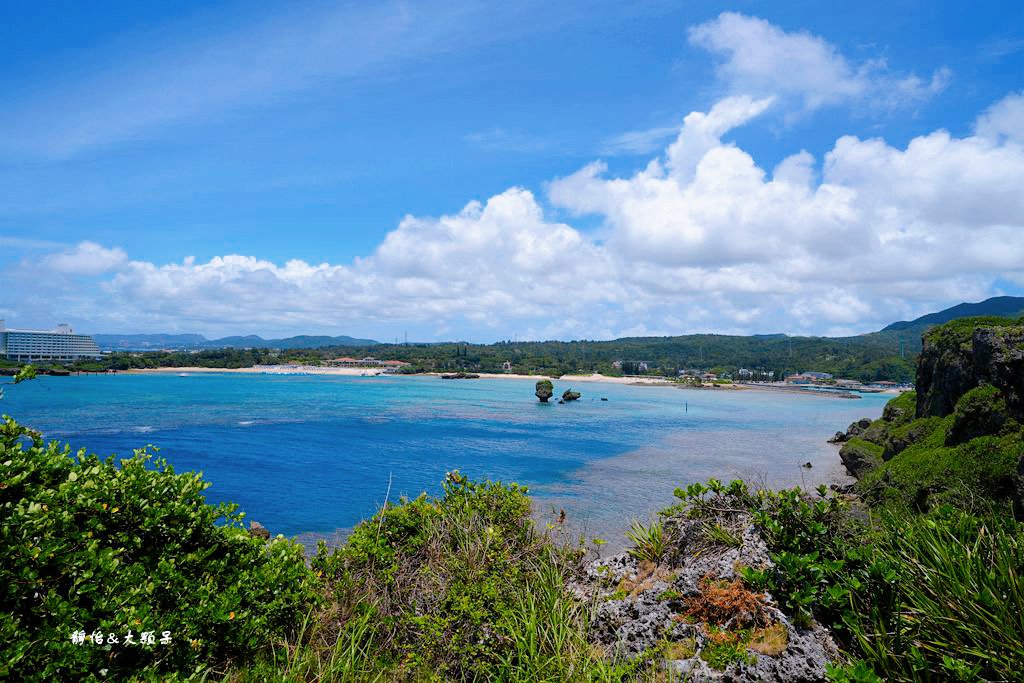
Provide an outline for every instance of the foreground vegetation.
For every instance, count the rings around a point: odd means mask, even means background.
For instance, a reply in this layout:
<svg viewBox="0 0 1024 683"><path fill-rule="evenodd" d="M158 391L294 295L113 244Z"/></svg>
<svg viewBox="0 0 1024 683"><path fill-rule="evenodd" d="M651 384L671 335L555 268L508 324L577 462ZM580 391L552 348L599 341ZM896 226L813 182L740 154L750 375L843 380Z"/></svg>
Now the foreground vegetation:
<svg viewBox="0 0 1024 683"><path fill-rule="evenodd" d="M311 560L290 540L253 536L233 506L207 506L200 475L176 473L149 448L119 462L73 451L5 418L0 435L0 674L16 680L153 679L351 681L396 680L618 681L671 679L663 662L695 655L694 643L666 637L635 657L601 646L594 630L595 605L569 589L598 544L568 543L557 523L537 528L525 488L448 474L440 496L397 501L358 526L340 549L321 548ZM924 680L1017 680L1024 667L1024 529L1018 521L1017 472L1024 450L1014 353L1024 329L979 321L939 328L924 349L922 371L947 374L891 401L882 417L843 447L869 460L854 496L828 491L755 491L742 482L693 484L675 491L679 502L650 524L635 523L629 533L631 552L651 576L680 549L678 519L697 520L708 544L738 545L740 531L723 522L727 513L749 521L768 547L772 565L738 567L737 579L703 584L701 596L663 595L681 605L680 619L701 619L709 638L700 655L713 669L744 664L754 651L768 654L786 648L774 626L756 617L761 594L769 593L794 625L826 625L842 652L828 672L833 681ZM963 381L956 397L939 395L964 368L963 355L993 339L1011 351L994 357L985 382ZM168 639L136 647L109 640L127 630ZM738 605L754 616L736 620Z"/></svg>

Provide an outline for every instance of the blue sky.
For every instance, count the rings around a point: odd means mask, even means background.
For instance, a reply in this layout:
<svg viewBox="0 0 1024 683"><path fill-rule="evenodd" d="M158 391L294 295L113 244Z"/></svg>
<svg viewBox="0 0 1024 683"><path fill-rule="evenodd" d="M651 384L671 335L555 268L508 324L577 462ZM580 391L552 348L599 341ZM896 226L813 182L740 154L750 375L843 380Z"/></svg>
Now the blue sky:
<svg viewBox="0 0 1024 683"><path fill-rule="evenodd" d="M1024 230L1022 156L1024 43L1022 3L944 3L888 1L823 11L820 3L480 3L9 3L0 33L0 313L10 325L49 326L66 320L90 332L329 333L391 338L405 331L420 339L587 338L700 331L854 334L959 301L1023 292Z"/></svg>

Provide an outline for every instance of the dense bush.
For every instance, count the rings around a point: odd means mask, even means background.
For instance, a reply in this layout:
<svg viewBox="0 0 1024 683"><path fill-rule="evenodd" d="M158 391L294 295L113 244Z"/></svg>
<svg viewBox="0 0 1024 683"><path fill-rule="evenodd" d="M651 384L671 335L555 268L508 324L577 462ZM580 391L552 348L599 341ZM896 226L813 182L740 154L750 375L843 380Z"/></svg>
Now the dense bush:
<svg viewBox="0 0 1024 683"><path fill-rule="evenodd" d="M964 394L956 403L953 414L953 421L949 431L947 442L952 445L968 441L979 436L998 434L1010 420L1005 399L999 389L990 385L982 385Z"/></svg>
<svg viewBox="0 0 1024 683"><path fill-rule="evenodd" d="M208 485L195 473L178 474L146 448L119 462L72 450L55 442L44 443L38 435L5 417L0 434L0 649L1 672L17 680L73 680L92 676L122 679L134 674L160 675L218 666L249 657L294 629L315 601L315 584L298 546L281 539L269 543L250 537L232 505L207 506L202 493ZM154 633L155 644L142 645L143 633ZM72 642L75 631L89 634L85 642ZM136 645L123 642L130 629ZM104 634L102 644L92 639L93 632ZM169 642L160 643L166 630ZM120 642L110 643L111 632Z"/></svg>
<svg viewBox="0 0 1024 683"><path fill-rule="evenodd" d="M898 455L865 474L856 488L871 505L899 506L923 512L942 503L952 503L967 510L977 507L984 509L994 503L1007 509L1013 493L1013 478L1019 461L1024 454L1024 430L1004 431L997 435L978 436L962 443L948 446L948 435L955 416L943 418L923 418L906 425L907 431L918 427L914 441L905 443ZM901 439L901 430L894 430L891 439Z"/></svg>
<svg viewBox="0 0 1024 683"><path fill-rule="evenodd" d="M362 645L330 661L331 678L360 680L383 676L405 680L434 676L446 680L579 680L620 677L615 667L592 655L586 634L588 612L562 586L567 564L579 558L573 553L556 547L546 535L535 531L525 487L489 482L471 482L456 472L447 476L442 498L421 497L384 508L373 518L360 524L343 547L332 551L322 546L311 565L329 583L330 601L319 621L325 630L308 641L330 652L339 635L346 640L354 624L371 623L361 633Z"/></svg>

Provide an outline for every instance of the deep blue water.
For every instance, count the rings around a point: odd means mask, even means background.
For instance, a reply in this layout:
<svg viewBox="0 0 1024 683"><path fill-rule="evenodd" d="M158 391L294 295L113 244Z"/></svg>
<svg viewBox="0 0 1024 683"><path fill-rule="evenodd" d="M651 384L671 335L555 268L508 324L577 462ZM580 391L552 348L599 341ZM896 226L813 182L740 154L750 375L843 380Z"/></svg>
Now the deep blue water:
<svg viewBox="0 0 1024 683"><path fill-rule="evenodd" d="M583 399L567 405L539 405L530 380L441 380L435 377L365 377L280 376L224 374L47 377L8 388L0 410L52 437L103 455L129 456L134 448L154 443L177 470L202 470L213 485L206 494L211 501L232 501L275 533L308 538L344 532L381 505L391 480L391 500L402 494L437 493L446 471L458 469L472 477L515 481L530 487L540 514L564 508L574 529L617 539L632 517L641 518L671 502L673 487L714 476L726 480L740 476L777 486L828 483L845 477L835 449L825 439L859 416L878 417L887 397L869 394L858 400L749 391L697 390L580 383ZM556 381L557 395L569 385Z"/></svg>

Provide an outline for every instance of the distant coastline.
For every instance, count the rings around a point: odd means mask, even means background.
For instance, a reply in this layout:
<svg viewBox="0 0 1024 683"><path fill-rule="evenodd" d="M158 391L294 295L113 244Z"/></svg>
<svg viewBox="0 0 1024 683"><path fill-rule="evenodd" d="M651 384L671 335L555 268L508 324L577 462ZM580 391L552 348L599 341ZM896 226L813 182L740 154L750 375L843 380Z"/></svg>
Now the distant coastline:
<svg viewBox="0 0 1024 683"><path fill-rule="evenodd" d="M794 393L830 398L857 399L859 394L820 391L797 386L764 384L716 384L702 388L683 385L662 377L642 376L610 376L597 373L582 375L564 375L555 379L563 383L596 383L638 386L661 386L695 390L756 391ZM348 376L352 377L385 375L382 370L374 368L311 366L301 369L290 369L258 366L239 368L222 368L187 366L123 370L127 374L191 374L212 373L298 375ZM546 375L532 375L512 373L477 373L480 379L504 379L535 380L549 377ZM416 375L394 375L399 376L421 376L440 377L442 373L420 373ZM901 392L890 389L879 393L895 395Z"/></svg>
<svg viewBox="0 0 1024 683"><path fill-rule="evenodd" d="M139 368L119 371L126 374L140 374L225 373L298 375L309 374L339 376L374 376L388 374L376 368L313 366L308 369L270 369L266 367L258 366L239 368L222 368L188 366L184 367ZM642 376L620 377L608 376L597 373L585 375L564 375L557 379L562 382L596 382L617 384L677 386L672 382L662 377L646 377ZM533 375L510 373L478 373L480 379L510 379L535 380L549 377L545 375ZM443 373L433 372L407 376L421 376L440 377Z"/></svg>

